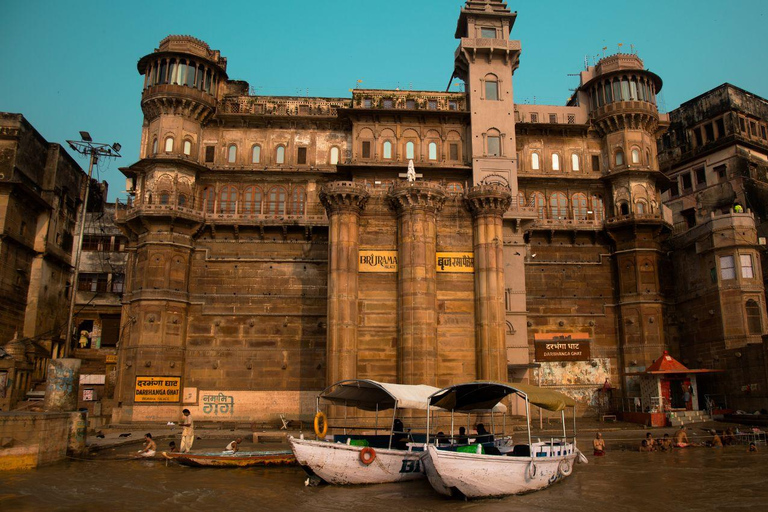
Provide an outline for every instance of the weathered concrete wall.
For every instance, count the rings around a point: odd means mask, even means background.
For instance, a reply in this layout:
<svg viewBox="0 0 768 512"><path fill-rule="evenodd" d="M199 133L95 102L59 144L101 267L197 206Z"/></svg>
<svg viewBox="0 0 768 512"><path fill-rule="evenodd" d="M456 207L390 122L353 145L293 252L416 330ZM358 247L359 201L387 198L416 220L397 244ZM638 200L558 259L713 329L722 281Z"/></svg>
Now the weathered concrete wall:
<svg viewBox="0 0 768 512"><path fill-rule="evenodd" d="M56 413L10 412L0 414L0 439L7 440L10 446L0 449L0 470L8 470L31 469L63 460L67 453L71 419L71 414L62 412Z"/></svg>
<svg viewBox="0 0 768 512"><path fill-rule="evenodd" d="M46 389L44 405L45 410L53 412L62 411L73 411L77 408L79 384L79 377L81 362L79 359L53 359L49 363L46 385Z"/></svg>

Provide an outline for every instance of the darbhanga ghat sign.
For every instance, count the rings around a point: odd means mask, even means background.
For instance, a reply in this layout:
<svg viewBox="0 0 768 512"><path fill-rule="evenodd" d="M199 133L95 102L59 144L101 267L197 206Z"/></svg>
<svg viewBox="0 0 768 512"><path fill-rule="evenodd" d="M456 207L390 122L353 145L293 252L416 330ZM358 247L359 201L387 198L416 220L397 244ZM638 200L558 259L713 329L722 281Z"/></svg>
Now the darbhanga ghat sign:
<svg viewBox="0 0 768 512"><path fill-rule="evenodd" d="M134 403L175 403L180 401L181 377L147 376L136 376Z"/></svg>
<svg viewBox="0 0 768 512"><path fill-rule="evenodd" d="M534 333L535 356L535 360L540 362L563 361L585 361L590 360L590 343L591 339L589 333Z"/></svg>
<svg viewBox="0 0 768 512"><path fill-rule="evenodd" d="M474 273L474 253L456 252L437 252L437 272L452 273Z"/></svg>
<svg viewBox="0 0 768 512"><path fill-rule="evenodd" d="M398 251L366 250L359 250L359 266L358 271L362 273L396 273L398 269Z"/></svg>

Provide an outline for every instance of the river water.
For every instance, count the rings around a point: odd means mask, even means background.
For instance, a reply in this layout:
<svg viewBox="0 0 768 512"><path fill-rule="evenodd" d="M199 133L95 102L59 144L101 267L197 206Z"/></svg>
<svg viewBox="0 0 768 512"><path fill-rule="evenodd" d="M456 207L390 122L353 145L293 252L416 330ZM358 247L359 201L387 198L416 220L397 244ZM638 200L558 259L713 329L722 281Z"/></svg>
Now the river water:
<svg viewBox="0 0 768 512"><path fill-rule="evenodd" d="M305 475L299 467L234 469L207 469L189 468L157 461L133 461L98 459L90 461L71 461L33 471L0 473L0 510L113 511L195 510L202 511L278 510L283 512L312 511L511 511L653 511L741 510L755 511L768 509L768 449L763 446L760 453L748 454L742 445L723 449L694 448L666 453L611 452L604 458L589 457L589 465L577 465L571 476L546 490L522 496L468 502L448 499L435 494L426 480L406 483L356 487L304 486Z"/></svg>

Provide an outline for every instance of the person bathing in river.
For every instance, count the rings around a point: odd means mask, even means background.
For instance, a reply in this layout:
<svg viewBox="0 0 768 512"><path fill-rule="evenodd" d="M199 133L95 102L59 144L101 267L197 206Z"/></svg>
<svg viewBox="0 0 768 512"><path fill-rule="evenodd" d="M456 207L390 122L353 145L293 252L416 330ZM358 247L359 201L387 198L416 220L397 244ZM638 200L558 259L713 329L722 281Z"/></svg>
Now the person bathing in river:
<svg viewBox="0 0 768 512"><path fill-rule="evenodd" d="M714 430L710 430L710 432L713 436L713 438L711 442L710 440L709 446L715 448L721 448L723 447L723 443L720 437L717 433L717 431L713 429Z"/></svg>
<svg viewBox="0 0 768 512"><path fill-rule="evenodd" d="M672 442L669 436L669 434L664 434L663 438L657 441L658 446L661 451L668 451L672 449Z"/></svg>
<svg viewBox="0 0 768 512"><path fill-rule="evenodd" d="M648 441L644 438L641 443L641 445L639 449L640 452L650 452L654 451L653 446L649 445Z"/></svg>
<svg viewBox="0 0 768 512"><path fill-rule="evenodd" d="M648 432L645 439L650 447L651 447L655 450L657 442L654 440L651 432Z"/></svg>
<svg viewBox="0 0 768 512"><path fill-rule="evenodd" d="M756 453L758 450L755 442L750 442L747 452L749 452Z"/></svg>
<svg viewBox="0 0 768 512"><path fill-rule="evenodd" d="M233 441L230 442L226 447L224 451L224 454L234 454L238 452L239 450L239 444L243 442L242 438L238 438Z"/></svg>
<svg viewBox="0 0 768 512"><path fill-rule="evenodd" d="M169 451L170 453L174 453L178 452L178 448L175 441L170 441L169 446Z"/></svg>
<svg viewBox="0 0 768 512"><path fill-rule="evenodd" d="M727 428L723 436L722 440L724 445L729 445L734 444L735 440L733 429L729 427L730 428Z"/></svg>
<svg viewBox="0 0 768 512"><path fill-rule="evenodd" d="M143 449L139 451L139 456L142 457L147 457L147 458L155 456L157 447L155 442L152 438L151 432L150 433L145 434L145 441Z"/></svg>
<svg viewBox="0 0 768 512"><path fill-rule="evenodd" d="M593 442L593 456L605 456L605 442L603 438L602 439L602 434L598 432Z"/></svg>
<svg viewBox="0 0 768 512"><path fill-rule="evenodd" d="M686 426L681 426L679 430L674 433L674 447L679 448L685 448L691 445L686 433Z"/></svg>

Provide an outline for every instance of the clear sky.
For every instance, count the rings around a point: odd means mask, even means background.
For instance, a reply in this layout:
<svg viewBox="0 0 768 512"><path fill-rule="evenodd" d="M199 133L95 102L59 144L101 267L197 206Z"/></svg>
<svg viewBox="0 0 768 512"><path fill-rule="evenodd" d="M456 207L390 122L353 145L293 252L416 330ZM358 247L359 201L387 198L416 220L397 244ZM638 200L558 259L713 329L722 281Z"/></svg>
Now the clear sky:
<svg viewBox="0 0 768 512"><path fill-rule="evenodd" d="M88 130L97 142L121 142L123 159L99 167L98 177L110 181L110 199L123 196L124 181L117 168L137 161L142 117L140 106L142 79L135 67L139 58L151 52L167 34L188 34L204 40L227 57L229 78L249 81L259 94L347 97L359 78L363 87L444 90L453 70L454 34L461 0L292 0L182 1L151 0L109 1L1 0L0 5L0 111L21 112L49 141L62 143L77 136L78 130ZM519 13L512 37L522 41L521 65L514 77L516 102L563 105L578 80L574 76L606 46L611 54L621 42L625 52L633 45L648 68L664 79L661 107L667 110L726 81L768 98L768 67L766 63L768 8L767 0L667 0L623 1L509 0L508 5Z"/></svg>

